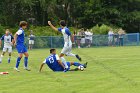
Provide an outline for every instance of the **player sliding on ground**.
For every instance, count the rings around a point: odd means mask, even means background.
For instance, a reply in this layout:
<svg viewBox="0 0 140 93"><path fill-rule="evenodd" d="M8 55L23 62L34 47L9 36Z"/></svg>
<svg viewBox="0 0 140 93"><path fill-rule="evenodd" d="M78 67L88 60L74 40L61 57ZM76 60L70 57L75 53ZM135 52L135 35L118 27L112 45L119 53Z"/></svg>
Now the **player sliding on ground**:
<svg viewBox="0 0 140 93"><path fill-rule="evenodd" d="M19 72L21 70L18 69L20 61L23 56L23 53L25 55L24 60L24 66L25 68L24 69L28 71L30 71L30 69L28 69L27 65L28 67L28 54L27 49L24 44L24 29L28 28L27 27L27 22L25 21L21 21L19 25L20 27L20 28L16 33L14 36L15 45L18 52L19 56L17 59L16 63L16 67L14 69Z"/></svg>
<svg viewBox="0 0 140 93"><path fill-rule="evenodd" d="M54 71L62 71L66 72L67 70L65 70L65 68L64 64L60 61L59 57L56 53L56 50L54 49L50 49L50 56L47 57L42 64L41 63L40 70L39 69L40 73L43 67L45 63L46 64L47 64L50 69ZM67 66L68 64L68 71L72 70L73 72L73 70L76 71L78 70L78 68L72 69L74 70L70 69L70 66L74 65L74 66L78 67L79 66L83 66L85 69L87 67L87 63L83 64L81 64L77 62L66 62Z"/></svg>
<svg viewBox="0 0 140 93"><path fill-rule="evenodd" d="M1 48L2 41L3 39L4 43L3 51L0 57L0 64L2 61L2 59L6 51L8 50L9 55L8 62L9 64L10 62L12 49L12 46L14 42L14 39L9 30L10 29L6 29L5 34L1 37L0 42L0 46Z"/></svg>
<svg viewBox="0 0 140 93"><path fill-rule="evenodd" d="M65 69L68 69L68 66L64 57L64 55L68 56L72 56L77 58L77 59L81 61L81 58L79 56L72 53L71 54L72 45L72 41L74 40L70 40L73 38L71 38L72 36L70 31L66 26L66 24L64 20L61 20L60 22L60 26L62 27L58 28L57 28L52 25L50 21L48 21L48 23L52 29L55 29L53 30L58 31L62 33L64 38L64 46L61 52L60 56L59 56L65 67Z"/></svg>

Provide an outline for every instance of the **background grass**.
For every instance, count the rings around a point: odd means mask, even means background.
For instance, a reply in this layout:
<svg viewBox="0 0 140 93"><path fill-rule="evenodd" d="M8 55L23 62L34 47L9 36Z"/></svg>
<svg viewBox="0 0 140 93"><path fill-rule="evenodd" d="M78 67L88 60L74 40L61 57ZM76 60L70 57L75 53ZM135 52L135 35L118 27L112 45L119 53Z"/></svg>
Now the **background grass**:
<svg viewBox="0 0 140 93"><path fill-rule="evenodd" d="M0 72L4 71L8 71L10 73L7 75L0 75L0 93L140 93L140 55L139 50L140 52L140 47L105 47L103 48L93 48L73 49L73 53L78 53L83 59L84 60L80 63L88 62L88 68L84 70L86 71L69 72L65 73L61 72L56 73L48 69L47 65L45 66L44 67L42 72L40 74L38 71L41 63L49 54L49 49L40 49L29 51L30 56L29 59L29 67L30 67L32 71L28 72L23 69L23 59L19 67L19 68L22 72L17 72L13 70L15 63L17 55L16 51L14 51L12 56L12 60L10 64L8 64L7 59L7 53L3 59L2 65L1 63L0 66ZM67 60L72 61L79 61L75 58L69 57L66 57ZM62 49L58 49L58 55Z"/></svg>

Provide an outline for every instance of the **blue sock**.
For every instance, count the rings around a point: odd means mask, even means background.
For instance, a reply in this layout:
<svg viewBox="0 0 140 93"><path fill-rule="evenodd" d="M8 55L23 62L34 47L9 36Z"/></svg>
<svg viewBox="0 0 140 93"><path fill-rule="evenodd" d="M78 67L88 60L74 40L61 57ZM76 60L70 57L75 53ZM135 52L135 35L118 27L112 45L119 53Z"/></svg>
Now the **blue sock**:
<svg viewBox="0 0 140 93"><path fill-rule="evenodd" d="M24 57L24 64L26 68L28 64L28 57Z"/></svg>
<svg viewBox="0 0 140 93"><path fill-rule="evenodd" d="M77 62L73 62L75 63L72 65L77 66L83 65Z"/></svg>
<svg viewBox="0 0 140 93"><path fill-rule="evenodd" d="M18 56L16 64L16 68L18 68L21 58L19 57Z"/></svg>

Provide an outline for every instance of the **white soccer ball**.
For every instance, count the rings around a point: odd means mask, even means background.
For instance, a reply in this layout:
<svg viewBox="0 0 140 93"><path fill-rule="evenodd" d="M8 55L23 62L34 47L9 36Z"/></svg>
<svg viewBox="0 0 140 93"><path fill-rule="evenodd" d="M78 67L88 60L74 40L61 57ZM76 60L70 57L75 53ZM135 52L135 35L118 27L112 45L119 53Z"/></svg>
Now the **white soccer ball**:
<svg viewBox="0 0 140 93"><path fill-rule="evenodd" d="M81 64L79 67L78 65L78 69L82 71L84 70L84 68Z"/></svg>

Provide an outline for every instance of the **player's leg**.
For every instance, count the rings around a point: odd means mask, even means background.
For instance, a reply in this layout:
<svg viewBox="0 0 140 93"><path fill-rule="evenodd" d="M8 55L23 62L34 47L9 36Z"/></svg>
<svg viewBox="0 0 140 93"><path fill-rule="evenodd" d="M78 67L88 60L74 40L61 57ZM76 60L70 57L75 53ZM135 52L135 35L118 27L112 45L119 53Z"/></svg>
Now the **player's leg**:
<svg viewBox="0 0 140 93"><path fill-rule="evenodd" d="M23 57L23 46L19 45L17 45L16 48L18 52L18 56L16 62L15 68L14 69L19 72L21 70L18 70L19 65L22 57Z"/></svg>
<svg viewBox="0 0 140 93"><path fill-rule="evenodd" d="M18 69L20 62L21 58L23 57L23 53L19 53L19 55L17 59L15 68L14 69L19 72L21 70L18 70Z"/></svg>
<svg viewBox="0 0 140 93"><path fill-rule="evenodd" d="M25 68L24 69L28 71L30 71L30 69L28 69L28 59L29 55L25 46L24 47L24 56L25 54L24 61L24 66Z"/></svg>
<svg viewBox="0 0 140 93"><path fill-rule="evenodd" d="M67 57L68 56L71 56L76 57L80 62L82 60L80 56L78 54L74 54L71 52L72 48L73 47L68 47L68 49L66 50L69 50L65 53Z"/></svg>
<svg viewBox="0 0 140 93"><path fill-rule="evenodd" d="M31 50L31 40L29 40L29 50Z"/></svg>
<svg viewBox="0 0 140 93"><path fill-rule="evenodd" d="M34 41L33 39L32 42L31 49L33 49Z"/></svg>
<svg viewBox="0 0 140 93"><path fill-rule="evenodd" d="M84 66L85 69L87 66L87 62L83 64L82 64L78 62L70 62L71 65L77 66L77 67L81 65Z"/></svg>
<svg viewBox="0 0 140 93"><path fill-rule="evenodd" d="M61 52L60 56L59 56L66 69L68 68L66 61L64 57L64 54L62 53Z"/></svg>
<svg viewBox="0 0 140 93"><path fill-rule="evenodd" d="M8 62L9 63L10 63L12 50L12 47L9 47L8 50L9 55Z"/></svg>
<svg viewBox="0 0 140 93"><path fill-rule="evenodd" d="M5 53L7 50L6 46L5 48L4 46L3 51L0 57L0 63L1 63Z"/></svg>
<svg viewBox="0 0 140 93"><path fill-rule="evenodd" d="M67 47L63 47L63 48L61 52L60 56L59 56L66 69L68 68L68 66L64 57L64 56L67 52L68 48L67 50Z"/></svg>

